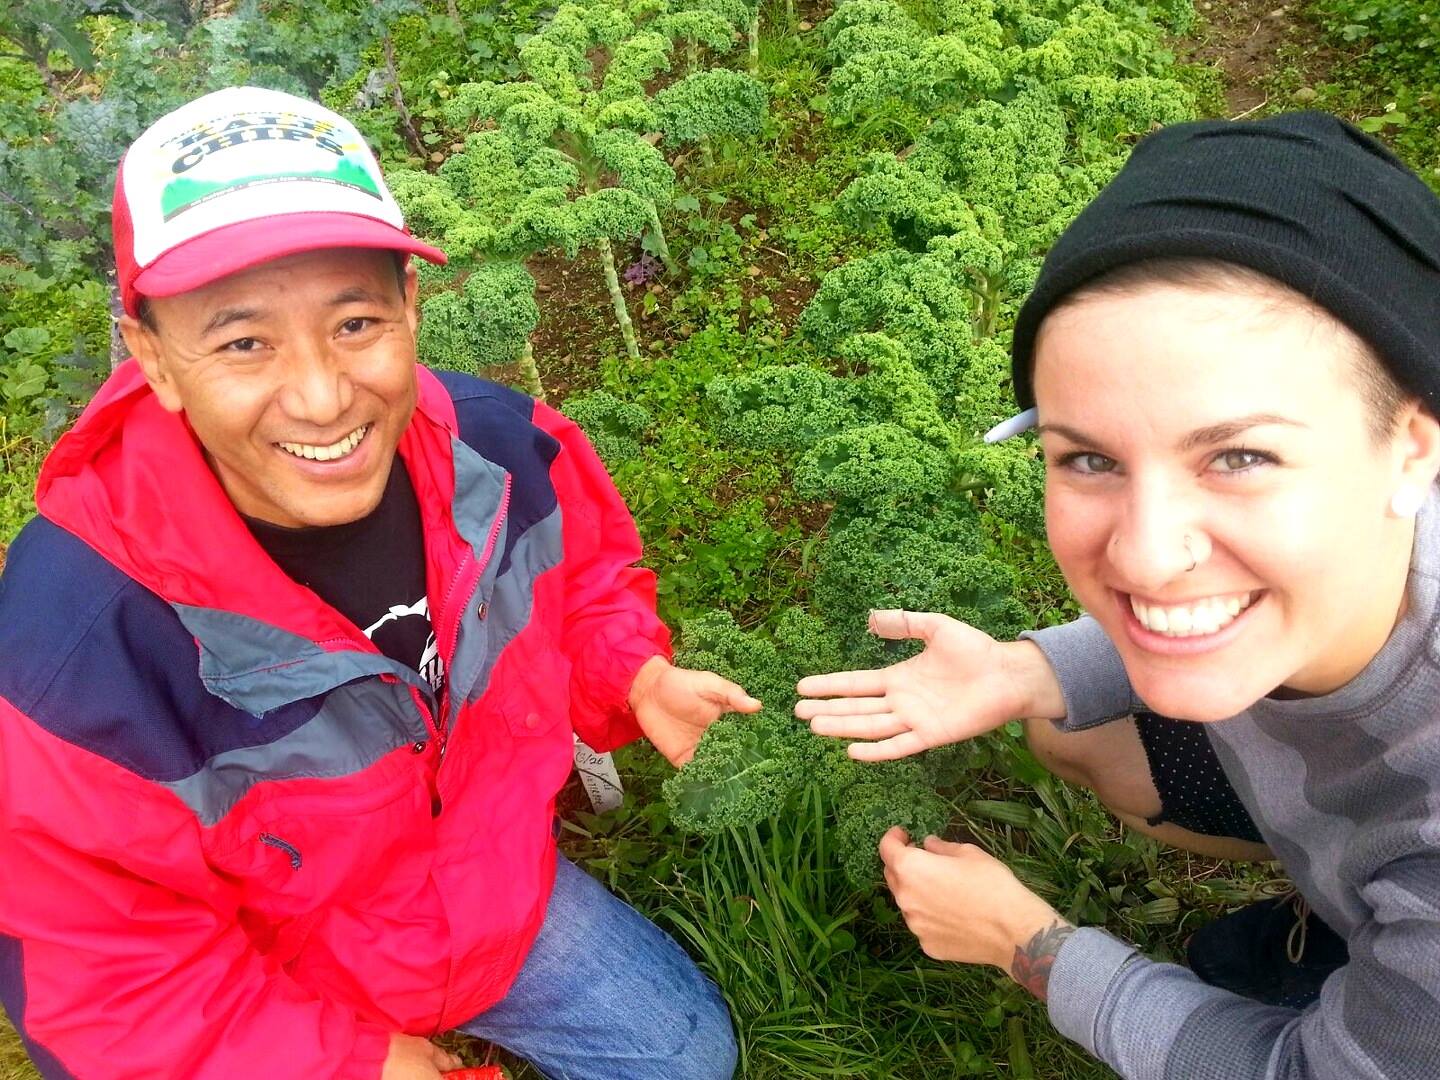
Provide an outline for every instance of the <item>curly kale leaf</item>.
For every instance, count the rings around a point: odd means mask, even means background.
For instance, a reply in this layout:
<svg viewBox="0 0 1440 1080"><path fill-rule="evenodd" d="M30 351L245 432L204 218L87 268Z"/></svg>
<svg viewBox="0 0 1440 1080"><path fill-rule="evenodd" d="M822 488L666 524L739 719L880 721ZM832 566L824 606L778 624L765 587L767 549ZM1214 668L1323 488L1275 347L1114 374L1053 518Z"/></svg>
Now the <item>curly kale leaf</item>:
<svg viewBox="0 0 1440 1080"><path fill-rule="evenodd" d="M986 508L1002 520L1009 522L1032 537L1043 538L1045 534L1044 503L1045 474L1044 463L1036 454L1033 446L1013 442L986 446L978 446L961 452L957 461L959 469L984 486L984 500Z"/></svg>
<svg viewBox="0 0 1440 1080"><path fill-rule="evenodd" d="M785 711L769 708L754 716L721 718L707 728L691 761L665 781L662 788L674 822L684 830L709 835L734 827L743 827L780 814L806 775L807 743L818 739L799 721Z"/></svg>
<svg viewBox="0 0 1440 1080"><path fill-rule="evenodd" d="M653 101L657 126L669 146L725 136L753 136L760 132L768 103L768 93L762 83L746 73L723 69L712 69L691 74L655 94Z"/></svg>
<svg viewBox="0 0 1440 1080"><path fill-rule="evenodd" d="M567 399L560 410L581 427L602 459L612 468L621 463L640 457L639 439L652 422L651 414L640 406L622 401L606 391L596 391Z"/></svg>
<svg viewBox="0 0 1440 1080"><path fill-rule="evenodd" d="M489 365L512 362L522 354L529 336L539 321L539 310L534 298L535 282L523 265L516 262L483 263L468 274L458 291L446 291L433 296L424 302L417 344L418 354L423 363L439 368L474 373Z"/></svg>
<svg viewBox="0 0 1440 1080"><path fill-rule="evenodd" d="M717 412L717 427L724 435L743 446L756 449L803 449L821 438L849 428L858 422L858 415L851 401L852 391L846 381L815 368L797 365L772 367L749 373L714 378L706 388L707 399Z"/></svg>
<svg viewBox="0 0 1440 1080"><path fill-rule="evenodd" d="M951 461L944 451L928 444L895 423L877 423L856 428L820 439L802 458L794 473L794 487L802 497L852 503L894 502L913 497L939 494L947 488L952 478Z"/></svg>
<svg viewBox="0 0 1440 1080"><path fill-rule="evenodd" d="M929 786L919 780L910 782L888 783L861 782L844 791L838 806L835 839L842 867L852 883L861 888L873 885L880 876L882 866L878 851L879 840L892 827L901 826L916 843L928 836L942 834L949 819L949 805Z"/></svg>
<svg viewBox="0 0 1440 1080"><path fill-rule="evenodd" d="M851 665L890 663L914 651L913 644L882 641L866 632L868 611L890 608L941 612L966 621L1005 641L1030 625L1029 615L1015 597L1017 583L1012 569L984 555L985 543L974 508L962 496L948 496L940 500L921 500L893 507L867 507L832 524L831 537L819 556L819 568L811 593L814 604L841 631Z"/></svg>

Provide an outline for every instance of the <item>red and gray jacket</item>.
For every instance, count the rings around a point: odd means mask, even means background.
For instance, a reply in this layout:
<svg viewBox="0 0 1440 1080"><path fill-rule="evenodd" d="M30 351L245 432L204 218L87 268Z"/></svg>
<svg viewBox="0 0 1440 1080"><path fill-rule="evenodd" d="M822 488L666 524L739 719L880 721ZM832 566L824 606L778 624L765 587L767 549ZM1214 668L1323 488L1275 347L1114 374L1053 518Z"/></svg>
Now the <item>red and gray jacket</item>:
<svg viewBox="0 0 1440 1080"><path fill-rule="evenodd" d="M438 702L418 674L382 656L357 628L270 562L227 501L182 419L160 408L133 361L120 368L46 461L36 493L40 513L14 542L0 586L0 999L46 1078L379 1077L391 1032L431 1035L469 1020L505 995L539 929L554 876L553 804L572 767L572 729L598 750L639 736L625 699L637 668L669 647L633 522L587 439L565 417L521 395L473 378L418 369L419 406L398 447L416 491L424 526L430 611L449 680Z"/></svg>

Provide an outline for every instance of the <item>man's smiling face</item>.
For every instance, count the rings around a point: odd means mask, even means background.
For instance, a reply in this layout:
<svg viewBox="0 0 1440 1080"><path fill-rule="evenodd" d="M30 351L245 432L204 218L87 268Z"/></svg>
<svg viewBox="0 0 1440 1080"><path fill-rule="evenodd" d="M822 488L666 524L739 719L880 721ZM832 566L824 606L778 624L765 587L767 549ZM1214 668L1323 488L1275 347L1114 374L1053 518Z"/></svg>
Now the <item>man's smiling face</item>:
<svg viewBox="0 0 1440 1080"><path fill-rule="evenodd" d="M383 250L327 249L280 258L177 296L150 300L151 325L126 317L120 328L164 408L183 413L232 503L244 515L286 527L327 526L358 520L376 507L383 493L399 439L413 414L417 395L415 337L417 322L414 270L407 270L402 294L392 253Z"/></svg>

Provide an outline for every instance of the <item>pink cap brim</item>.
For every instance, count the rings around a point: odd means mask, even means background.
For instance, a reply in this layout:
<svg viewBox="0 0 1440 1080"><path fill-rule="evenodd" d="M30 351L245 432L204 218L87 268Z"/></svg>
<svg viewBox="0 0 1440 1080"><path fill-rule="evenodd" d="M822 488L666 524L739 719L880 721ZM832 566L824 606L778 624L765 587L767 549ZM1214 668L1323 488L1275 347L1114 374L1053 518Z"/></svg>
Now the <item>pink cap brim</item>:
<svg viewBox="0 0 1440 1080"><path fill-rule="evenodd" d="M140 296L169 297L204 286L232 274L284 256L315 250L346 247L384 249L407 252L439 265L448 261L443 252L382 221L354 214L330 212L302 212L249 220L213 230L165 252L135 277L132 291Z"/></svg>

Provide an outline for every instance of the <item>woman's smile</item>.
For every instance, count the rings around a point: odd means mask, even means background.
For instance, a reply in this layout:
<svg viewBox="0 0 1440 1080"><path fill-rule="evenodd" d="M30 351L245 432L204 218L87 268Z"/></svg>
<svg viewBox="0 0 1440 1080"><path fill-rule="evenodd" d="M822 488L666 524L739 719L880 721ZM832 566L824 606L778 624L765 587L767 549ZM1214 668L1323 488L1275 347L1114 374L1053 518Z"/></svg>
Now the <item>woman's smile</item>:
<svg viewBox="0 0 1440 1080"><path fill-rule="evenodd" d="M1232 645L1252 622L1252 612L1265 601L1265 589L1221 594L1185 603L1168 604L1148 603L1134 595L1116 591L1115 595L1129 640L1139 648L1164 656L1186 656L1215 651Z"/></svg>
<svg viewBox="0 0 1440 1080"><path fill-rule="evenodd" d="M1210 636L1237 619L1251 604L1258 593L1247 591L1213 596L1182 603L1161 604L1157 602L1148 603L1134 594L1128 594L1132 610L1136 618L1146 630L1171 637L1195 637Z"/></svg>

